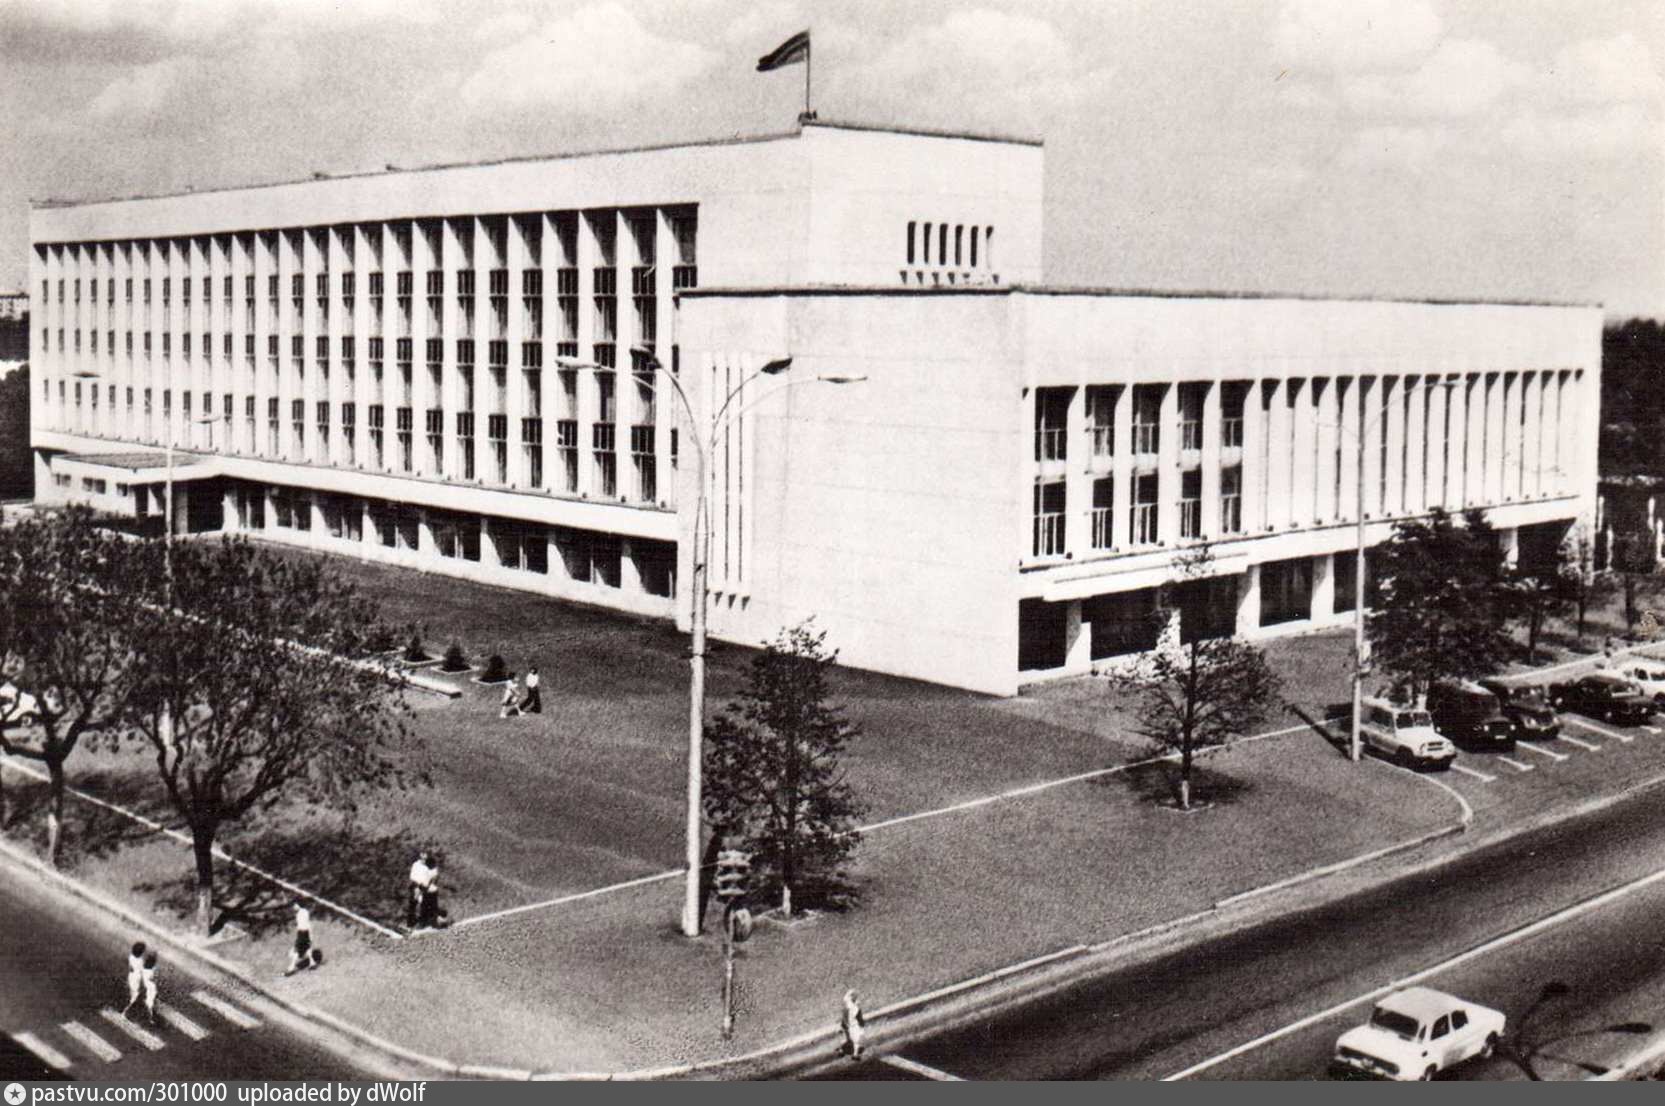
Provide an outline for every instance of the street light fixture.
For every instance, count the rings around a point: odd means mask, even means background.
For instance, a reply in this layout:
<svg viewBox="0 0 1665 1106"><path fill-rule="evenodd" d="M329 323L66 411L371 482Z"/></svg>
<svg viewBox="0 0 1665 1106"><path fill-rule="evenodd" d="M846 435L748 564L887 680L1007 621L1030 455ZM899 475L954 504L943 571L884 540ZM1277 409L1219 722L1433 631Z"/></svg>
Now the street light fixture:
<svg viewBox="0 0 1665 1106"><path fill-rule="evenodd" d="M775 376L785 373L794 365L791 355L770 360L741 380L720 403L703 437L689 397L675 373L667 372L652 350L633 346L630 353L670 380L685 410L696 459L697 496L692 547L690 689L685 827L686 871L681 927L684 936L697 937L702 929L699 888L702 863L702 763L708 594L706 577L709 548L707 456L729 424L767 396L796 385L816 382L843 384L865 381L865 375L826 373L792 380L730 413L729 408L751 382L764 375ZM553 359L560 368L617 373L616 367L559 355Z"/></svg>

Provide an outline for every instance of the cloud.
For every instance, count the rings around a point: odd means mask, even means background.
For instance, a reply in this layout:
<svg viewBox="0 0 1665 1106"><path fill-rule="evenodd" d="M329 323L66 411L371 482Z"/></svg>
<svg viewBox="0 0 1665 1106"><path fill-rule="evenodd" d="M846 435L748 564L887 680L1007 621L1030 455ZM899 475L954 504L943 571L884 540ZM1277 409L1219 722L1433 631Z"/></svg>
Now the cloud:
<svg viewBox="0 0 1665 1106"><path fill-rule="evenodd" d="M184 63L178 59L170 59L138 67L109 83L88 105L88 113L95 118L104 119L155 114L159 112L171 94L180 84L184 75Z"/></svg>
<svg viewBox="0 0 1665 1106"><path fill-rule="evenodd" d="M620 4L610 2L587 6L512 43L489 52L459 91L463 102L475 108L557 105L585 106L670 92L710 69L717 56L704 46L654 35Z"/></svg>
<svg viewBox="0 0 1665 1106"><path fill-rule="evenodd" d="M1501 140L1511 150L1532 159L1550 161L1593 159L1622 159L1649 152L1657 154L1660 148L1661 133L1659 123L1637 103L1616 103L1580 111L1564 112L1525 111L1509 122L1501 132Z"/></svg>
<svg viewBox="0 0 1665 1106"><path fill-rule="evenodd" d="M1439 162L1454 144L1454 136L1443 125L1414 125L1386 124L1365 127L1354 134L1342 152L1341 161L1354 167L1373 170L1388 167L1420 171Z"/></svg>
<svg viewBox="0 0 1665 1106"><path fill-rule="evenodd" d="M866 104L947 105L959 121L973 115L987 121L1041 123L1055 110L1085 101L1110 70L1091 66L1053 24L1028 15L976 9L953 13L938 23L924 25L882 44L864 40L839 43L838 54L866 60L849 65L838 63L840 87ZM979 90L967 97L966 88Z"/></svg>
<svg viewBox="0 0 1665 1106"><path fill-rule="evenodd" d="M1647 45L1630 32L1626 31L1608 38L1583 40L1565 47L1556 54L1547 79L1560 98L1568 102L1581 104L1650 103L1657 105L1665 94L1665 83Z"/></svg>
<svg viewBox="0 0 1665 1106"><path fill-rule="evenodd" d="M1344 73L1403 70L1416 66L1438 45L1444 26L1429 0L1284 0L1271 32L1275 63L1304 76L1313 71Z"/></svg>
<svg viewBox="0 0 1665 1106"><path fill-rule="evenodd" d="M1482 40L1453 40L1441 42L1416 69L1404 74L1374 74L1350 78L1342 83L1343 98L1355 109L1379 114L1454 117L1472 115L1487 109L1529 78L1525 67L1505 57L1493 44Z"/></svg>

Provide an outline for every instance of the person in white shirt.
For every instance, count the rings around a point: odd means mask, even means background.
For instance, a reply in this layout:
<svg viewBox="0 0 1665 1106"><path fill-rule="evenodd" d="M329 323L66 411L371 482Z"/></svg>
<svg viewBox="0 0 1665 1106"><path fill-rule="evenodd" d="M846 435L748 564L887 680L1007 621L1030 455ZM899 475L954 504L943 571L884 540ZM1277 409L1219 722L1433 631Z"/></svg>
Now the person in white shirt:
<svg viewBox="0 0 1665 1106"><path fill-rule="evenodd" d="M315 968L321 962L321 958L312 943L310 913L302 901L297 899L294 903L296 933L288 968L284 975L291 975L304 968Z"/></svg>
<svg viewBox="0 0 1665 1106"><path fill-rule="evenodd" d="M157 1020L156 1012L158 997L156 977L158 958L155 952L149 952L144 958L141 972L143 998L149 1021L154 1025Z"/></svg>
<svg viewBox="0 0 1665 1106"><path fill-rule="evenodd" d="M500 718L505 719L512 716L520 716L522 712L520 702L519 682L517 678L511 677L505 686L500 705Z"/></svg>
<svg viewBox="0 0 1665 1106"><path fill-rule="evenodd" d="M526 692L520 708L523 714L530 714L541 713L540 673L537 667L532 665L525 680Z"/></svg>
<svg viewBox="0 0 1665 1106"><path fill-rule="evenodd" d="M146 948L144 942L135 942L131 948L127 961L127 982L129 999L123 1010L124 1016L134 1004L139 1002L142 995L143 979L143 970Z"/></svg>
<svg viewBox="0 0 1665 1106"><path fill-rule="evenodd" d="M430 854L424 851L418 857L411 867L409 873L407 920L408 927L414 929L421 921L423 900L433 876L433 871L430 865Z"/></svg>

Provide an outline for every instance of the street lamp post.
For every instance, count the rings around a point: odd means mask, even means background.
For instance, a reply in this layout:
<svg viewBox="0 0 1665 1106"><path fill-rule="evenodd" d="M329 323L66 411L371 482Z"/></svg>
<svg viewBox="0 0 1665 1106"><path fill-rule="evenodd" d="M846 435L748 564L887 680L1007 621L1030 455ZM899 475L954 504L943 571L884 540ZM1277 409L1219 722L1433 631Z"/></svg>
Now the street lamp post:
<svg viewBox="0 0 1665 1106"><path fill-rule="evenodd" d="M764 375L780 375L792 367L791 356L771 360L745 377L729 392L709 422L704 436L685 389L674 373L667 372L653 352L636 346L631 352L670 381L684 408L695 453L697 494L695 510L690 589L690 689L685 824L686 872L681 926L684 936L697 937L702 929L699 888L702 854L702 761L708 602L707 569L709 554L708 453L731 421L750 408L744 406L730 413L731 405L753 381ZM798 384L818 382L841 384L863 381L865 376L830 373L788 381L780 390ZM616 367L557 355L554 362L564 368L617 373Z"/></svg>
<svg viewBox="0 0 1665 1106"><path fill-rule="evenodd" d="M1354 436L1357 449L1355 514L1356 518L1356 549L1354 593L1354 670L1352 680L1352 715L1349 756L1354 763L1362 759L1362 689L1366 672L1365 597L1366 517L1363 509L1365 490L1365 442L1369 429L1386 417L1388 411L1385 405L1382 412L1367 422L1363 421ZM1455 381L1441 380L1436 386L1453 389ZM1426 391L1429 385L1424 383L1403 393Z"/></svg>

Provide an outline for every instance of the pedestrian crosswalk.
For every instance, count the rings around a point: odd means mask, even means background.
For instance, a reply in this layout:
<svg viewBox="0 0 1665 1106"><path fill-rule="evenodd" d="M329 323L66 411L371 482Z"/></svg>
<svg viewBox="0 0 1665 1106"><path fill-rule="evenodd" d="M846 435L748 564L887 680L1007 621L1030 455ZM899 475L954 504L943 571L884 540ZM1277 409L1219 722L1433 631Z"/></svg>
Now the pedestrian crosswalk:
<svg viewBox="0 0 1665 1106"><path fill-rule="evenodd" d="M112 1006L99 1007L93 1015L64 1022L50 1030L22 1031L11 1034L13 1040L51 1068L63 1071L89 1059L111 1064L121 1061L128 1050L161 1051L170 1045L199 1042L211 1036L219 1022L237 1030L251 1030L263 1024L258 1017L216 993L204 989L191 992L192 1013L165 1003L158 1003L156 1024L151 1024L143 1012L125 1013Z"/></svg>

